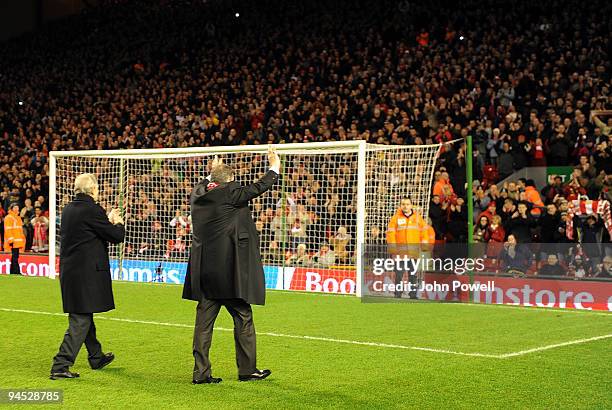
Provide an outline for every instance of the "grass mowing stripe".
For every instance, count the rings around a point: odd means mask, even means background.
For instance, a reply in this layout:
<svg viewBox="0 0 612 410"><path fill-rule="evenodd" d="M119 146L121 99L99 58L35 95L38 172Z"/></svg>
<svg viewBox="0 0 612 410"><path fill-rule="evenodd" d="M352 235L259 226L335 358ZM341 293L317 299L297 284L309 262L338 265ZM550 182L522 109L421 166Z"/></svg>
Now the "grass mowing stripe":
<svg viewBox="0 0 612 410"><path fill-rule="evenodd" d="M298 339L367 346L397 349L413 350L454 355L487 358L504 359L571 345L587 343L593 341L602 340L612 337L612 334L598 336L542 346L530 349L502 354L490 354L474 352L464 352L441 349L393 344L360 341L313 336L303 335L294 335L271 332L259 332L256 334L273 337ZM193 328L191 325L176 323L150 321L109 317L97 315L96 319L108 320L112 321L143 324L172 327ZM48 312L19 309L0 308L1 311L17 313L23 313L58 316L65 316L65 313ZM233 332L233 329L220 327L215 327L214 330Z"/></svg>

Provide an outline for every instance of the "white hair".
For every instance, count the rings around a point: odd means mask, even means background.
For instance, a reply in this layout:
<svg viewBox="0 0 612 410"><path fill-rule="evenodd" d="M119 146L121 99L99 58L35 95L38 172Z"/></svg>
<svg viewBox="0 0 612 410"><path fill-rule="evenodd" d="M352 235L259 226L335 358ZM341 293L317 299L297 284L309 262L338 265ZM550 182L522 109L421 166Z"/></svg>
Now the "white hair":
<svg viewBox="0 0 612 410"><path fill-rule="evenodd" d="M90 173L85 173L80 175L75 178L74 187L74 194L84 194L91 195L93 191L98 185L96 176Z"/></svg>

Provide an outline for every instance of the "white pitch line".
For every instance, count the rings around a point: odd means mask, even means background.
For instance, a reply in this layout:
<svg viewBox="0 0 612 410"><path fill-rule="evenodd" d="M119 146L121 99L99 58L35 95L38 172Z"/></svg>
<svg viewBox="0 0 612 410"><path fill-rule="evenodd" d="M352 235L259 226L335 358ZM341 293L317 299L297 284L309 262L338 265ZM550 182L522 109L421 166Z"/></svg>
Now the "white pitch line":
<svg viewBox="0 0 612 410"><path fill-rule="evenodd" d="M503 354L490 354L474 352L464 352L424 347L393 344L360 341L303 335L294 335L271 332L257 332L257 334L266 336L284 338L321 341L326 342L367 346L384 348L412 350L471 357L502 359L524 355L532 353L571 345L580 344L612 337L612 334L610 334L583 339L579 339L566 342L538 347L536 348ZM97 315L95 319L132 323L145 324L161 326L187 328L192 329L193 325L174 323L130 319L101 316ZM57 316L66 316L65 313L38 311L19 309L0 308L0 311L16 313L24 313ZM220 327L215 327L214 330L233 332L233 329Z"/></svg>
<svg viewBox="0 0 612 410"><path fill-rule="evenodd" d="M506 358L519 356L537 352L543 351L566 346L587 343L593 341L601 340L611 338L612 334L605 335L597 336L589 338L579 339L560 343L524 350L500 355L501 358Z"/></svg>
<svg viewBox="0 0 612 410"><path fill-rule="evenodd" d="M450 305L455 306L480 307L487 308L496 308L512 310L519 310L528 312L547 313L572 314L594 316L606 316L612 319L612 312L587 310L588 309L562 308L554 308L535 306L531 306L507 304L494 304L470 302L462 302L460 303L431 303L431 305L450 306Z"/></svg>
<svg viewBox="0 0 612 410"><path fill-rule="evenodd" d="M359 341L303 335L294 335L270 332L257 332L257 335L261 335L273 337L322 341L327 342L368 346L387 348L414 350L455 355L466 356L490 358L499 358L499 355L478 353L463 352L423 347L370 342ZM100 319L121 322L156 325L158 326L177 327L193 329L193 325L175 323L119 318L101 316L97 315L96 320ZM36 314L58 316L67 316L63 313L59 313L18 309L0 308L1 311L10 312ZM233 329L220 327L215 327L214 330L233 332Z"/></svg>

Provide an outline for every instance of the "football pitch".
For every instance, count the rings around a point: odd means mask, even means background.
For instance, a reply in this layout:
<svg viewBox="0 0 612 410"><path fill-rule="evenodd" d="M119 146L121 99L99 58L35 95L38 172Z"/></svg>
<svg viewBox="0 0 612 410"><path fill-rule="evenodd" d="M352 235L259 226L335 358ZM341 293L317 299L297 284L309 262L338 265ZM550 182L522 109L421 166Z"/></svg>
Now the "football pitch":
<svg viewBox="0 0 612 410"><path fill-rule="evenodd" d="M612 313L461 304L421 303L362 303L357 297L269 291L266 306L253 308L257 333L258 367L273 370L268 380L247 383L237 382L231 316L223 309L217 321L210 354L214 376L224 378L220 385L190 385L193 362L191 350L195 303L181 300L181 286L124 282L114 282L116 310L96 315L97 333L105 351L115 352L116 360L104 370L93 371L88 367L86 350L83 346L73 370L81 373L81 379L49 381L50 364L68 324L62 312L59 282L44 278L0 276L0 388L64 389L64 407L75 408L271 408L540 408L612 408Z"/></svg>

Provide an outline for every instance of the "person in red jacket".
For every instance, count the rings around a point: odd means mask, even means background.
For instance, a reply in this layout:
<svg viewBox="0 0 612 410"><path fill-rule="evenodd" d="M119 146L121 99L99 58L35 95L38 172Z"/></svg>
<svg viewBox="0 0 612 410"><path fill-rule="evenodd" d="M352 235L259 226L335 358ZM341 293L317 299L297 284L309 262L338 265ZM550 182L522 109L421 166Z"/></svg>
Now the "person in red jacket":
<svg viewBox="0 0 612 410"><path fill-rule="evenodd" d="M497 215L494 215L491 222L488 227L489 231L488 237L487 256L494 258L498 257L502 249L506 234L502 224L501 216Z"/></svg>

